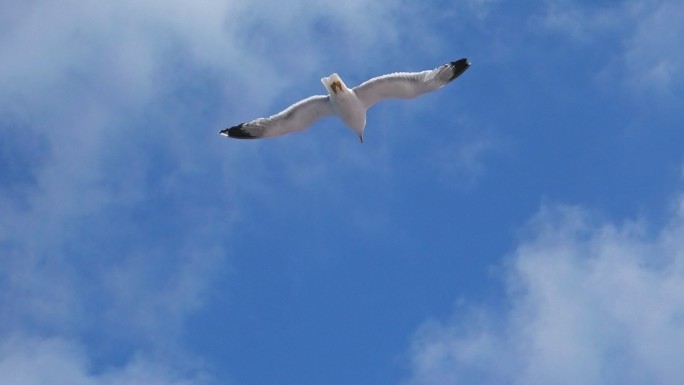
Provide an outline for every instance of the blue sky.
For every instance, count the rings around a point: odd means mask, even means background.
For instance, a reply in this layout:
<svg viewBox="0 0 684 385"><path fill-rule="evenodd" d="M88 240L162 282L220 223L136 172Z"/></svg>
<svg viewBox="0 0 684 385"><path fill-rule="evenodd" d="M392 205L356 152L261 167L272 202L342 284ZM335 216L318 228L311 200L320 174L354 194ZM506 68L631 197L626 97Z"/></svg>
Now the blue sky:
<svg viewBox="0 0 684 385"><path fill-rule="evenodd" d="M684 380L684 172L684 4L669 0L602 2L547 0L520 2L489 0L407 2L402 0L300 1L249 0L140 2L4 1L0 8L0 382L15 385L42 384L298 384L681 384ZM301 133L268 140L238 141L217 136L217 130L275 112L306 96L325 92L319 79L336 71L351 86L386 72L425 70L467 56L473 66L451 85L415 100L384 102L369 111L364 144L340 122L330 118Z"/></svg>

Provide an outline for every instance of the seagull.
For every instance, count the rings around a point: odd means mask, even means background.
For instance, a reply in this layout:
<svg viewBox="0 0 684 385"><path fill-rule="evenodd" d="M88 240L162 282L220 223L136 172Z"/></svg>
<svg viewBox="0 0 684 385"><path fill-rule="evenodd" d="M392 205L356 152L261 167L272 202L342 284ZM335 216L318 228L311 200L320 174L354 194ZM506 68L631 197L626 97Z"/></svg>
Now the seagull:
<svg viewBox="0 0 684 385"><path fill-rule="evenodd" d="M434 69L420 72L401 72L388 74L373 78L355 87L349 89L337 73L320 79L329 95L315 95L302 100L272 116L242 123L222 130L218 134L228 137L242 139L268 138L303 130L321 118L336 115L357 134L362 144L364 139L364 130L366 123L366 111L381 100L393 98L413 98L425 93L437 90L455 79L468 69L470 65L468 59L464 58L440 66Z"/></svg>

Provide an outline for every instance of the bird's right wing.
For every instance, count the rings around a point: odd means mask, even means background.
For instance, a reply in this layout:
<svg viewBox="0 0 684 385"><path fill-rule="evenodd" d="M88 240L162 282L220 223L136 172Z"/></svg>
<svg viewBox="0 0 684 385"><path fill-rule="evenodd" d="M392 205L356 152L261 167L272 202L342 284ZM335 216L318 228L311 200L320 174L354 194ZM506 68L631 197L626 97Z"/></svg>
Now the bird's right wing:
<svg viewBox="0 0 684 385"><path fill-rule="evenodd" d="M352 89L367 108L384 99L393 98L412 98L428 92L433 91L447 84L452 81L464 72L470 65L469 61L464 58L441 66L432 70L428 70L420 72L405 72L383 75L369 80Z"/></svg>
<svg viewBox="0 0 684 385"><path fill-rule="evenodd" d="M317 95L300 101L292 105L279 113L267 118L261 118L248 122L243 123L220 131L219 134L229 137L243 139L250 139L283 135L291 132L303 130L317 120L324 117L335 114L330 103L329 96Z"/></svg>

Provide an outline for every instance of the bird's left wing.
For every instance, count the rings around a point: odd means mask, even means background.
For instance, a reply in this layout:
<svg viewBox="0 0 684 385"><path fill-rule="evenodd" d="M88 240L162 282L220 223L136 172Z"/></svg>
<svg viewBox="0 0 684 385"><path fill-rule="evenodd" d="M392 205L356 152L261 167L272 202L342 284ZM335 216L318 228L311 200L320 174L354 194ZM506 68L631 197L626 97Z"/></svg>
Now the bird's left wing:
<svg viewBox="0 0 684 385"><path fill-rule="evenodd" d="M248 122L243 123L220 131L219 134L229 137L243 139L250 139L283 135L291 132L303 130L320 118L334 114L334 112L330 104L329 96L317 95L300 101L292 105L279 113L267 118L261 118Z"/></svg>
<svg viewBox="0 0 684 385"><path fill-rule="evenodd" d="M352 89L361 100L367 109L383 99L394 98L412 98L427 92L433 91L447 84L452 81L460 75L470 66L470 62L464 58L441 66L432 70L428 70L420 72L406 72L396 73L380 76L369 80Z"/></svg>

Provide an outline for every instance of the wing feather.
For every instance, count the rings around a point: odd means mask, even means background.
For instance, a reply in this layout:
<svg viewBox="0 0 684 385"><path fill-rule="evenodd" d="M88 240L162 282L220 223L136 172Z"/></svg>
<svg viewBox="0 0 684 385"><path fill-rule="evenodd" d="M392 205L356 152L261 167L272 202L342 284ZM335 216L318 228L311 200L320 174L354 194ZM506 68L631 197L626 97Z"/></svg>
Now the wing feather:
<svg viewBox="0 0 684 385"><path fill-rule="evenodd" d="M330 104L329 96L317 95L302 100L290 106L284 110L274 115L267 118L261 118L225 129L218 132L222 135L234 138L245 139L250 139L283 135L292 132L304 130L318 119L335 114Z"/></svg>
<svg viewBox="0 0 684 385"><path fill-rule="evenodd" d="M467 59L460 59L460 60L445 64L437 68L420 72L404 72L388 74L373 78L352 89L367 108L384 99L393 98L412 98L431 91L438 89L452 81L466 70L471 65Z"/></svg>

